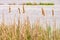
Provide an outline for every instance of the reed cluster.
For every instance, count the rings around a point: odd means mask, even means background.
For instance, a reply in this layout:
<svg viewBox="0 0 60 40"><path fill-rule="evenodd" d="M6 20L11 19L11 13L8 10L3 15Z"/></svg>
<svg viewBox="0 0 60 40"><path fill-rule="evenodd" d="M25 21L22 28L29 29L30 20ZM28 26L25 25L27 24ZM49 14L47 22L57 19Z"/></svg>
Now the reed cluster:
<svg viewBox="0 0 60 40"><path fill-rule="evenodd" d="M42 27L42 25L40 25L40 22L39 22L40 20L37 19L37 21L35 23L32 24L32 27L29 20L29 17L26 17L26 19L25 19L23 24L22 25L20 20L20 9L18 8L19 11L19 15L18 15L18 25L16 25L15 18L14 18L14 24L11 25L6 25L6 24L4 24L4 14L2 15L2 20L3 21L2 24L0 24L0 40L60 40L60 29L56 28L57 26L56 26L56 23L54 23L54 26L53 26L54 27L54 30L52 30L50 25L48 25L47 21L46 21L46 29ZM45 12L44 12L44 9L42 8L42 15L45 16ZM52 15L54 17L54 11L52 10ZM9 14L11 12L11 8L9 8ZM23 10L25 9L23 8ZM23 12L24 13L24 12ZM55 22L55 21L54 22Z"/></svg>
<svg viewBox="0 0 60 40"><path fill-rule="evenodd" d="M31 23L30 25L29 17L28 19L27 17L25 21L22 25L18 19L18 25L15 25L15 22L14 24L9 26L7 25L0 24L0 40L60 40L60 29L55 28L57 29L54 30L51 30L51 26L48 25L46 28L45 30L41 25L40 25L38 21L37 21L32 25L32 29L31 27Z"/></svg>

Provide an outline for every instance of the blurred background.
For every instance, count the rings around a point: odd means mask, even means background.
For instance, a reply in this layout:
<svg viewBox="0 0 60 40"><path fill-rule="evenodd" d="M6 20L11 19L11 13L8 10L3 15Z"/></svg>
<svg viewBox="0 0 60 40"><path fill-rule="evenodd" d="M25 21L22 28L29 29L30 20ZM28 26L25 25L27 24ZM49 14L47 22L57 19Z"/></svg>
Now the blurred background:
<svg viewBox="0 0 60 40"><path fill-rule="evenodd" d="M60 0L0 0L0 4L11 4L9 3L13 4L12 3L20 4L28 2L33 2L31 3L38 2L36 3L45 2L52 2L57 5L60 5Z"/></svg>

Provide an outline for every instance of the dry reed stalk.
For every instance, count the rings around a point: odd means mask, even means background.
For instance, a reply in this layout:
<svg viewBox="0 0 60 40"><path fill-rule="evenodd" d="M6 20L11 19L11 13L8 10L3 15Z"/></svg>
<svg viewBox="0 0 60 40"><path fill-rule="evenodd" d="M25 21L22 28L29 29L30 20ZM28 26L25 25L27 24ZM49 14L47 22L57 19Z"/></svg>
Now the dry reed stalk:
<svg viewBox="0 0 60 40"><path fill-rule="evenodd" d="M48 40L51 40L51 29L50 22L47 28L48 38Z"/></svg>
<svg viewBox="0 0 60 40"><path fill-rule="evenodd" d="M9 5L9 14L11 11L11 7Z"/></svg>
<svg viewBox="0 0 60 40"><path fill-rule="evenodd" d="M10 20L9 25L13 24L12 23L11 15L9 13L9 18Z"/></svg>
<svg viewBox="0 0 60 40"><path fill-rule="evenodd" d="M48 29L49 31L48 27L47 18L46 19L46 26L47 36L48 36L47 39L49 40L49 34Z"/></svg>
<svg viewBox="0 0 60 40"><path fill-rule="evenodd" d="M57 28L56 32L56 36L57 40L60 40L60 29Z"/></svg>
<svg viewBox="0 0 60 40"><path fill-rule="evenodd" d="M16 26L14 25L16 25L15 22L15 16L17 15L14 15L14 24L12 25L10 26L12 26L11 29L12 28L9 34L12 34L10 36L12 37L9 39L14 40L16 40L15 35L16 37ZM9 5L9 14L10 12L11 14L11 7ZM10 15L10 20L11 18L11 16L12 15L8 14ZM12 20L11 20L11 24L12 24ZM11 28L9 28L9 29L10 29Z"/></svg>
<svg viewBox="0 0 60 40"><path fill-rule="evenodd" d="M23 6L23 13L25 13L24 4L23 4L22 8Z"/></svg>
<svg viewBox="0 0 60 40"><path fill-rule="evenodd" d="M34 25L33 36L32 35L33 39L32 37L33 40L38 40L39 38L38 39L39 33L39 28L40 24L39 26L39 21L38 19Z"/></svg>
<svg viewBox="0 0 60 40"><path fill-rule="evenodd" d="M12 25L11 29L11 33L10 31L11 36L11 40L15 40L15 30L13 29L15 29Z"/></svg>
<svg viewBox="0 0 60 40"><path fill-rule="evenodd" d="M17 40L20 40L20 26L21 28L20 21L20 8L18 8L18 26L16 30Z"/></svg>
<svg viewBox="0 0 60 40"><path fill-rule="evenodd" d="M47 35L47 39L49 40L49 36L50 34L49 31L50 33L49 28L47 21L47 18L46 21L46 27Z"/></svg>
<svg viewBox="0 0 60 40"><path fill-rule="evenodd" d="M21 33L21 40L25 40L25 28L26 27L22 26Z"/></svg>
<svg viewBox="0 0 60 40"><path fill-rule="evenodd" d="M54 16L54 9L52 9L52 16Z"/></svg>
<svg viewBox="0 0 60 40"><path fill-rule="evenodd" d="M41 8L42 12L42 15L45 16L45 12L43 8Z"/></svg>
<svg viewBox="0 0 60 40"><path fill-rule="evenodd" d="M42 9L42 15L45 16L45 12L43 8ZM49 28L48 25L47 20L47 16L46 18L46 28ZM48 35L48 40L49 40L49 38L50 32L49 34L50 31L46 33L48 33L47 37ZM48 29L48 30L49 30L50 29ZM43 35L44 35L44 34L43 33Z"/></svg>
<svg viewBox="0 0 60 40"><path fill-rule="evenodd" d="M24 34L25 39L27 40L31 40L31 28L30 24L29 17L27 17L24 22L24 30L22 31L25 31Z"/></svg>
<svg viewBox="0 0 60 40"><path fill-rule="evenodd" d="M54 22L53 29L54 32L53 37L54 35L53 40L55 40L56 36L56 19L54 15L54 9L52 9L52 16L54 17L53 22Z"/></svg>
<svg viewBox="0 0 60 40"><path fill-rule="evenodd" d="M18 8L18 12L20 15L20 8Z"/></svg>
<svg viewBox="0 0 60 40"><path fill-rule="evenodd" d="M8 9L9 13L10 19L11 22L8 24L12 24L12 21L10 13L11 15L11 6L9 4L9 11Z"/></svg>
<svg viewBox="0 0 60 40"><path fill-rule="evenodd" d="M49 40L48 36L49 37L48 32L45 31L42 29L42 40L45 39L45 40ZM42 15L43 15L43 17L45 17L45 12L43 8L40 9L42 10ZM48 27L48 24L47 24L47 17L46 17L46 28ZM45 34L47 34L45 35ZM46 33L45 32L46 32ZM45 37L44 36L45 36ZM44 37L44 38L43 37ZM47 39L46 38L47 38Z"/></svg>
<svg viewBox="0 0 60 40"><path fill-rule="evenodd" d="M14 25L13 23L12 28L13 40L16 40L15 35L16 37L16 26L15 19L16 13L14 16Z"/></svg>
<svg viewBox="0 0 60 40"><path fill-rule="evenodd" d="M49 32L51 31L48 31L49 29L47 26L46 31L43 27L41 30L42 38L42 40L44 39L45 40L49 40Z"/></svg>
<svg viewBox="0 0 60 40"><path fill-rule="evenodd" d="M41 8L42 12L42 15L45 16L45 12L43 8ZM47 26L47 16L46 18L46 28Z"/></svg>
<svg viewBox="0 0 60 40"><path fill-rule="evenodd" d="M45 10L42 8L41 7L43 17L47 16L45 15ZM46 18L46 28L47 26L47 17Z"/></svg>
<svg viewBox="0 0 60 40"><path fill-rule="evenodd" d="M2 31L3 29L2 35L4 38L6 40L6 36L5 38L6 34L5 29L5 24L4 13L2 13Z"/></svg>
<svg viewBox="0 0 60 40"><path fill-rule="evenodd" d="M56 19L54 15L54 9L52 9L52 15L54 18L53 22L54 20L54 29L56 29Z"/></svg>
<svg viewBox="0 0 60 40"><path fill-rule="evenodd" d="M1 39L0 40L3 40L2 31L3 33L2 27L0 27L0 37Z"/></svg>
<svg viewBox="0 0 60 40"><path fill-rule="evenodd" d="M5 40L7 39L7 29L6 28L8 27L4 26L4 28L2 25L2 39Z"/></svg>
<svg viewBox="0 0 60 40"><path fill-rule="evenodd" d="M45 16L45 12L43 8L40 9L42 10L42 15ZM48 27L48 24L47 24L47 17L46 17L46 28ZM43 32L43 36L45 33L44 33L44 30L42 29L43 30L42 32ZM48 37L47 39L49 39ZM49 35L46 35L49 36ZM45 37L46 37L46 36ZM45 38L46 39L46 38Z"/></svg>
<svg viewBox="0 0 60 40"><path fill-rule="evenodd" d="M34 40L48 40L46 39L47 37L46 36L48 35L45 35L45 31L43 27L42 28L39 22L41 20L38 19L35 24L34 27L35 30L33 32L34 34L33 35L37 37L35 39L33 36ZM35 33L36 33L36 34L35 35Z"/></svg>
<svg viewBox="0 0 60 40"><path fill-rule="evenodd" d="M18 8L18 27L20 27L20 8Z"/></svg>
<svg viewBox="0 0 60 40"><path fill-rule="evenodd" d="M53 22L54 20L53 32L54 32L53 35L53 40L55 40L56 36L56 19L54 18Z"/></svg>

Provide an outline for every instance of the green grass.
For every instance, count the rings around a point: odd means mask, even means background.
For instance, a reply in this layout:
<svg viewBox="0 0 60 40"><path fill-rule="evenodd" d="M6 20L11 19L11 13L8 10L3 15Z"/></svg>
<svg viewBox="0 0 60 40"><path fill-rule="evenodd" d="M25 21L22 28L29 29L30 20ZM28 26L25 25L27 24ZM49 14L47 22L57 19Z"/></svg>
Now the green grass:
<svg viewBox="0 0 60 40"><path fill-rule="evenodd" d="M33 2L35 3L28 2L24 4L27 5L54 5L54 3L42 3L44 2L39 3Z"/></svg>
<svg viewBox="0 0 60 40"><path fill-rule="evenodd" d="M54 3L39 3L39 5L54 5Z"/></svg>

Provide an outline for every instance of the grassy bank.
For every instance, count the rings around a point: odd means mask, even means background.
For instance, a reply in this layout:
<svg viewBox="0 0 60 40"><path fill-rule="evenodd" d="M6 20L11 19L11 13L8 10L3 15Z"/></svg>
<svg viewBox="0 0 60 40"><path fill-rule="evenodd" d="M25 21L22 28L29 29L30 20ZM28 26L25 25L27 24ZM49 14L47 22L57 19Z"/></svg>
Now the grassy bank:
<svg viewBox="0 0 60 40"><path fill-rule="evenodd" d="M42 2L38 3L34 2L35 3L28 2L23 4L26 5L54 5L54 3L46 3Z"/></svg>

